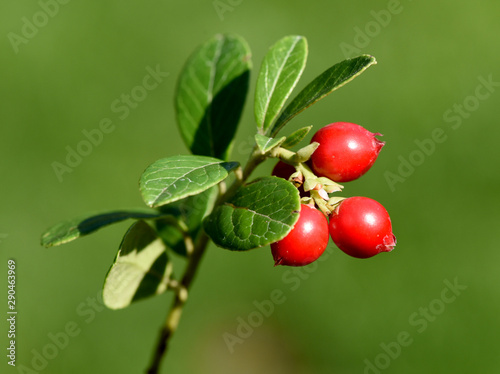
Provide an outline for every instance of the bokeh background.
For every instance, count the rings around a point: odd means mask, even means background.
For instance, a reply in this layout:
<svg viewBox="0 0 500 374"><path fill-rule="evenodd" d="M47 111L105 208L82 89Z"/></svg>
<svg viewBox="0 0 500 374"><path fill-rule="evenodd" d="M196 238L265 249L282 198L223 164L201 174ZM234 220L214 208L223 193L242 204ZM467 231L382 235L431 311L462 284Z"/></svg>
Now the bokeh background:
<svg viewBox="0 0 500 374"><path fill-rule="evenodd" d="M49 2L8 1L1 1L0 138L0 285L1 293L0 343L7 349L7 259L17 261L17 368L9 367L4 353L0 372L17 373L21 364L37 373L139 373L145 370L172 295L166 294L117 312L104 309L98 295L128 222L121 223L61 247L45 249L39 245L40 234L53 223L88 212L143 205L136 184L145 167L160 157L187 152L176 129L173 106L176 79L184 62L194 48L216 33L231 32L242 35L252 48L254 67L251 90L233 152L234 159L244 162L254 132L253 100L256 72L268 47L286 34L306 35L310 51L307 67L298 89L333 64L347 57L347 48L375 55L379 64L297 117L288 125L287 132L309 124L317 128L335 121L354 121L374 132L382 132L387 143L374 167L363 178L345 185L344 196L365 195L380 201L391 215L399 246L392 252L366 261L350 258L330 244L325 260L294 274L288 268L274 268L269 247L238 254L211 246L206 255L162 373L342 373L500 373L499 313L500 252L498 246L500 176L498 172L500 84L499 1L338 1L254 0L135 2L57 2L58 9ZM65 161L68 146L74 148L106 117L116 126L73 170L58 178L51 164ZM111 104L141 83L147 68L158 66L169 75L122 120ZM223 338L225 333L236 335L239 324L258 310L256 304L269 299L273 290L281 291L285 300L230 351ZM78 332L54 352L50 350L51 339L69 326ZM255 175L269 174L272 164L261 165ZM41 26L34 30L22 25L35 21ZM442 133L440 143L430 139L436 131ZM428 145L426 154L419 150L418 142ZM39 352L51 357L44 363Z"/></svg>

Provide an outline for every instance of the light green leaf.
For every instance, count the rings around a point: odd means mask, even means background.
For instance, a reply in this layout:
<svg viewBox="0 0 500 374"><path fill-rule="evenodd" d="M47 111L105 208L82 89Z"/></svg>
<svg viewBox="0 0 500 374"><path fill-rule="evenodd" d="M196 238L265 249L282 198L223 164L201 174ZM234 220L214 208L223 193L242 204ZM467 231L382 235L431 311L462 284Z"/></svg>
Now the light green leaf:
<svg viewBox="0 0 500 374"><path fill-rule="evenodd" d="M175 99L176 117L181 134L187 146L193 154L210 156L226 160L238 125L245 101L249 82L249 74L251 67L251 53L247 44L241 37L234 35L216 35L205 43L190 56L179 78Z"/></svg>
<svg viewBox="0 0 500 374"><path fill-rule="evenodd" d="M284 105L300 78L305 67L307 58L307 42L304 37L292 35L283 38L273 45L267 53L263 61L259 74L256 86L255 99L255 116L260 134L267 134L268 130L280 112Z"/></svg>
<svg viewBox="0 0 500 374"><path fill-rule="evenodd" d="M203 156L183 155L164 158L159 160L152 164L145 170L140 179L140 190L144 201L151 207L157 207L200 193L222 181L227 177L229 172L239 165L235 162L225 162L214 158Z"/></svg>
<svg viewBox="0 0 500 374"><path fill-rule="evenodd" d="M172 266L168 259L163 242L156 235L155 231L144 221L140 220L130 227L124 237L114 261L105 279L103 290L103 299L106 306L111 309L120 309L126 307L135 301L165 292L172 272Z"/></svg>
<svg viewBox="0 0 500 374"><path fill-rule="evenodd" d="M348 59L336 64L317 77L304 88L283 111L273 127L271 134L275 136L283 126L299 113L323 98L332 92L348 83L367 69L367 68L376 63L376 59L372 56L368 55L364 55L354 58Z"/></svg>
<svg viewBox="0 0 500 374"><path fill-rule="evenodd" d="M256 134L255 138L257 146L258 146L262 153L266 153L276 147L280 146L286 139L286 137L278 138L270 138L266 136L260 134Z"/></svg>
<svg viewBox="0 0 500 374"><path fill-rule="evenodd" d="M242 251L264 246L280 240L290 232L299 217L300 205L298 190L289 182L281 178L273 177L264 177L240 188L232 199L216 208L205 220L204 225L206 233L210 236L216 245L232 250Z"/></svg>
<svg viewBox="0 0 500 374"><path fill-rule="evenodd" d="M105 226L131 218L136 219L155 219L164 215L156 210L142 208L144 209L131 209L120 211L115 211L92 214L88 214L77 218L59 223L50 228L42 235L41 244L46 247L57 246L74 240L82 236L88 235Z"/></svg>
<svg viewBox="0 0 500 374"><path fill-rule="evenodd" d="M288 149L293 147L302 141L305 137L309 133L313 126L308 126L300 129L294 132L288 136L281 146L282 147Z"/></svg>
<svg viewBox="0 0 500 374"><path fill-rule="evenodd" d="M161 207L160 211L169 216L166 217L173 217L181 223L185 229L181 229L179 224L172 223L172 219L168 218L155 220L156 227L158 234L167 246L177 253L183 256L187 256L187 250L184 237L187 233L195 242L201 228L203 220L211 211L218 195L218 188L214 186L203 192Z"/></svg>

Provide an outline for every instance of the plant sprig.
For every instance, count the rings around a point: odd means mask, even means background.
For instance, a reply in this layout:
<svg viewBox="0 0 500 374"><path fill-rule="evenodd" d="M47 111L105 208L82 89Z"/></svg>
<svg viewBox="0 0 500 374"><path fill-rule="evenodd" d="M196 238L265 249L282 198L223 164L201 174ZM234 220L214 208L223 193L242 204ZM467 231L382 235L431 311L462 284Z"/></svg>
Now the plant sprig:
<svg viewBox="0 0 500 374"><path fill-rule="evenodd" d="M161 329L148 373L157 374L170 340L177 328L194 279L209 243L234 251L244 251L266 246L285 237L297 221L301 201L296 187L301 184L310 194L306 202L315 203L327 216L340 200L327 194L341 190L341 186L325 178L318 178L305 163L318 145L313 143L294 152L289 149L302 142L312 126L302 128L286 136L277 137L288 122L302 111L358 76L377 61L373 56L365 55L343 61L330 67L307 85L286 105L304 70L308 53L307 40L302 36L286 36L271 46L262 63L257 79L255 95L256 142L245 165L230 161L230 154L250 85L251 53L246 41L238 35L215 35L204 43L190 56L179 77L175 99L176 118L183 141L192 154L166 157L155 162L146 169L140 179L140 191L148 209L134 209L85 216L53 226L42 235L42 245L48 247L63 244L94 232L107 225L129 219L136 220L126 233L104 283L103 298L106 305L113 309L123 308L138 300L160 294L168 290L174 292L174 299ZM265 177L250 181L251 173L268 158L277 158L294 166L297 170L290 180L295 184L277 177ZM171 256L181 255L187 260L180 279L175 279ZM233 181L227 187L228 175L234 175Z"/></svg>

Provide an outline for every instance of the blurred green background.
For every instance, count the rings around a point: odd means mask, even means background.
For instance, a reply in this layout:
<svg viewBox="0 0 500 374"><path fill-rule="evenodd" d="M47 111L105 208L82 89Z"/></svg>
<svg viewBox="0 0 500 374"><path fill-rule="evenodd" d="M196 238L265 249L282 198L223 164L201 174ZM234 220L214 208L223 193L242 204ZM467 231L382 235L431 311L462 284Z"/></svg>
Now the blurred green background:
<svg viewBox="0 0 500 374"><path fill-rule="evenodd" d="M495 333L500 327L498 226L499 186L498 159L500 87L498 1L316 1L180 1L128 3L121 1L89 2L60 2L33 2L3 1L0 7L1 53L0 57L1 159L0 273L4 316L0 320L0 342L7 349L7 259L17 261L17 368L10 367L4 354L0 372L19 372L19 364L42 373L144 372L172 296L167 294L119 311L105 310L98 298L102 282L129 222L119 224L61 247L46 249L39 246L40 234L52 224L84 213L143 205L136 184L145 167L160 157L186 152L174 121L173 101L176 79L186 58L199 44L220 31L241 34L252 48L254 67L251 90L236 140L232 158L244 162L254 132L253 95L257 70L268 47L286 34L299 34L308 37L310 57L299 88L333 64L346 57L345 46L375 55L379 64L294 119L286 129L290 131L309 124L318 128L334 121L350 121L384 134L385 146L375 166L363 178L345 185L344 196L365 195L380 201L391 214L398 245L394 251L369 260L352 259L331 245L326 260L295 274L286 268L274 268L269 247L238 254L210 246L197 278L178 331L163 366L163 373L370 373L499 373L500 367L499 343ZM104 118L112 119L115 129L60 181L52 167L53 162L64 162L68 146L74 148ZM269 299L272 290L280 290L286 299L231 352L223 340L224 333L236 334L239 323L258 311L255 304ZM140 85L148 67L158 66L169 75L123 119L111 108L113 102ZM50 350L51 340L70 324L79 333L54 352ZM445 139L439 143L431 140L434 129L442 129ZM269 174L272 163L261 166L254 175ZM447 291L446 281L461 285L463 289ZM418 142L428 145L426 154L419 150ZM47 363L35 358L45 351ZM397 182L387 183L388 176L398 176ZM393 344L403 335L406 345ZM22 26L33 21L41 27Z"/></svg>

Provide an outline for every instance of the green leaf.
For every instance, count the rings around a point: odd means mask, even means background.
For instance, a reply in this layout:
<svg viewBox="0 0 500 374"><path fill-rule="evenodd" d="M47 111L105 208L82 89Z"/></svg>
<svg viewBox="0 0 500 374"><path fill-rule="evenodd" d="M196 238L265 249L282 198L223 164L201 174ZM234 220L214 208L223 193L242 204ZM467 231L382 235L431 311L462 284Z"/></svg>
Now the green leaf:
<svg viewBox="0 0 500 374"><path fill-rule="evenodd" d="M281 145L286 139L286 137L278 138L270 138L266 136L260 134L256 134L255 137L256 143L262 153L266 153L276 147Z"/></svg>
<svg viewBox="0 0 500 374"><path fill-rule="evenodd" d="M158 207L199 193L215 185L225 179L230 171L237 167L239 163L233 162L225 162L214 158L203 156L183 155L164 158L159 160L152 164L145 170L140 179L140 190L144 201L151 207Z"/></svg>
<svg viewBox="0 0 500 374"><path fill-rule="evenodd" d="M111 309L118 309L126 307L135 301L165 292L172 272L172 266L168 259L163 242L157 237L155 232L146 222L139 220L130 227L124 237L114 261L105 279L103 290L103 299L106 306Z"/></svg>
<svg viewBox="0 0 500 374"><path fill-rule="evenodd" d="M233 35L216 35L201 46L188 60L179 78L175 99L176 118L182 136L187 146L193 154L210 156L226 160L238 125L245 101L249 83L249 75L251 67L251 53L247 44L241 37Z"/></svg>
<svg viewBox="0 0 500 374"><path fill-rule="evenodd" d="M287 149L291 148L301 142L305 137L309 133L313 126L308 126L300 129L299 129L288 136L281 146L282 147Z"/></svg>
<svg viewBox="0 0 500 374"><path fill-rule="evenodd" d="M283 38L273 45L267 53L263 61L259 74L256 86L255 99L255 116L260 134L266 134L273 122L279 114L288 98L299 80L305 67L307 58L307 42L304 37L292 35Z"/></svg>
<svg viewBox="0 0 500 374"><path fill-rule="evenodd" d="M82 236L88 235L105 226L131 218L136 219L155 219L163 215L160 212L148 209L131 209L129 210L105 212L96 214L89 214L70 220L59 223L50 228L42 235L41 244L46 247L57 246L74 240Z"/></svg>
<svg viewBox="0 0 500 374"><path fill-rule="evenodd" d="M161 207L159 210L170 217L176 217L185 228L185 230L180 229L179 224L172 223L172 219L161 219L155 220L156 227L158 234L167 246L177 253L183 256L187 256L187 250L184 237L187 234L195 241L201 227L203 220L211 211L218 195L218 188L215 186L201 193Z"/></svg>
<svg viewBox="0 0 500 374"><path fill-rule="evenodd" d="M300 205L298 190L289 182L281 178L273 177L264 177L240 188L232 199L216 208L213 213L206 218L204 224L205 231L212 239L216 245L232 250L242 251L264 246L282 239L290 232L299 217Z"/></svg>
<svg viewBox="0 0 500 374"><path fill-rule="evenodd" d="M363 55L352 59L348 59L334 65L317 77L304 88L283 111L273 127L272 136L276 135L282 127L294 117L305 109L317 102L332 92L348 83L367 69L371 65L376 64L376 60L373 56L367 55Z"/></svg>

